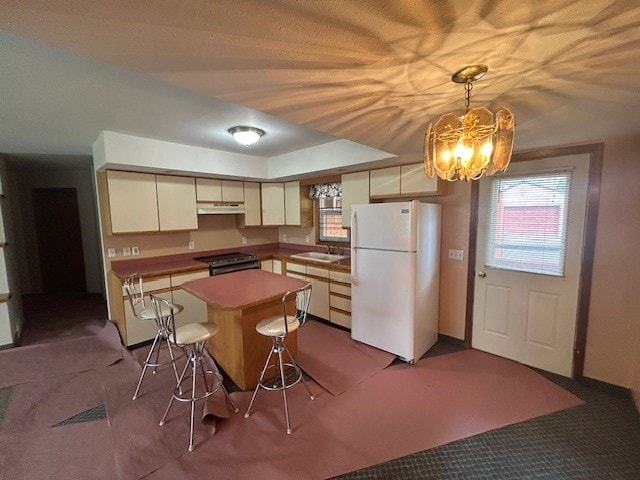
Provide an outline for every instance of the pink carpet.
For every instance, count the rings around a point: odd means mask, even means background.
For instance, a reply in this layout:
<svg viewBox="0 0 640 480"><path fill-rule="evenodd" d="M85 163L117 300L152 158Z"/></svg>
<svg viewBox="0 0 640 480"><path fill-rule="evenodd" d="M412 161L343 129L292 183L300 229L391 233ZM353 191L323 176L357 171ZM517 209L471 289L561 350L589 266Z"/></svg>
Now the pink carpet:
<svg viewBox="0 0 640 480"><path fill-rule="evenodd" d="M298 352L296 356L296 360L300 367L317 382L334 395L338 395L366 380L390 365L396 357L392 354L353 340L348 332L314 321L308 321L298 332Z"/></svg>
<svg viewBox="0 0 640 480"><path fill-rule="evenodd" d="M310 386L317 397L313 402L307 398L302 385L290 390L290 412L294 431L292 435L285 435L281 395L260 391L253 415L248 420L239 415L233 416L221 424L215 436L198 446L195 452L185 454L146 477L153 480L182 478L250 479L322 479L338 475L560 410L582 404L581 400L523 365L474 350L461 352L419 361L416 365L394 365L336 397L324 391L314 382ZM251 394L238 392L233 394L242 412L247 405Z"/></svg>
<svg viewBox="0 0 640 480"><path fill-rule="evenodd" d="M21 383L40 380L51 376L67 374L73 372L83 372L110 365L122 359L122 345L116 326L108 320L98 334L60 340L55 342L30 345L0 351L0 360L3 366L3 375L0 381L0 388Z"/></svg>

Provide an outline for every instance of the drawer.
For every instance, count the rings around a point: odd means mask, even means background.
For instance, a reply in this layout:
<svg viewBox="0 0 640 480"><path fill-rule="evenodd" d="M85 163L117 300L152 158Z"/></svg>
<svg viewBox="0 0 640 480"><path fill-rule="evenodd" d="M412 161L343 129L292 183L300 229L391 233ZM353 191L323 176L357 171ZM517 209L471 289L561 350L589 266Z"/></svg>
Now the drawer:
<svg viewBox="0 0 640 480"><path fill-rule="evenodd" d="M143 278L143 290L145 294L159 291L163 290L167 290L171 288L171 284L170 275L165 277L155 277L148 280ZM122 292L123 296L127 297L126 292L123 285Z"/></svg>
<svg viewBox="0 0 640 480"><path fill-rule="evenodd" d="M313 275L317 277L325 278L329 278L329 270L325 268L320 268L311 266L307 266L306 269L306 273L309 275Z"/></svg>
<svg viewBox="0 0 640 480"><path fill-rule="evenodd" d="M333 307L349 312L351 311L351 301L349 298L341 297L333 295L330 295L330 307Z"/></svg>
<svg viewBox="0 0 640 480"><path fill-rule="evenodd" d="M202 270L192 272L188 272L177 274L171 274L171 283L172 287L177 287L188 281L209 277L209 273L208 269Z"/></svg>
<svg viewBox="0 0 640 480"><path fill-rule="evenodd" d="M330 284L330 292L335 293L351 297L351 290L350 286L345 285L332 282Z"/></svg>
<svg viewBox="0 0 640 480"><path fill-rule="evenodd" d="M331 322L342 326L351 329L351 319L350 315L334 310L330 310L330 320Z"/></svg>
<svg viewBox="0 0 640 480"><path fill-rule="evenodd" d="M307 281L307 280L306 276L300 274L294 273L290 273L288 272L286 276L293 278L301 279L302 280Z"/></svg>
<svg viewBox="0 0 640 480"><path fill-rule="evenodd" d="M331 270L330 272L330 276L331 280L342 282L347 284L351 284L351 277L350 273L342 271Z"/></svg>
<svg viewBox="0 0 640 480"><path fill-rule="evenodd" d="M306 273L306 266L301 264L287 262L286 264L286 268L287 272L291 271L293 272Z"/></svg>

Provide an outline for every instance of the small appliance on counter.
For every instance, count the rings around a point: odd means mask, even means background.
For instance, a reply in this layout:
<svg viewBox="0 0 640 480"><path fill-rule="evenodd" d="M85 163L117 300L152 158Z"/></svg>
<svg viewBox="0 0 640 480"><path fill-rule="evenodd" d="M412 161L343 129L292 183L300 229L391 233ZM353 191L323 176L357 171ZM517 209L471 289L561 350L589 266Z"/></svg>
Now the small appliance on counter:
<svg viewBox="0 0 640 480"><path fill-rule="evenodd" d="M427 204L414 200L409 202L400 202L356 205L352 206L351 230L352 248L351 264L352 338L396 355L407 362L415 362L436 343L438 336L439 273L441 205Z"/></svg>

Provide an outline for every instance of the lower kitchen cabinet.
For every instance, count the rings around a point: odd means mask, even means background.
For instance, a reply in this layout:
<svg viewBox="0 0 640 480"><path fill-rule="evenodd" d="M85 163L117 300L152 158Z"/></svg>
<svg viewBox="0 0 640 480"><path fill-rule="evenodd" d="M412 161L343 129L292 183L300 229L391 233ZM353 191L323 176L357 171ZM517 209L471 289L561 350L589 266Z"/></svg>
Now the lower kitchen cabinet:
<svg viewBox="0 0 640 480"><path fill-rule="evenodd" d="M176 327L195 322L203 323L207 321L207 304L193 295L183 290L179 287L187 281L210 276L208 270L197 270L199 271L143 278L143 287L145 298L145 306L150 307L149 293L164 298L176 304L182 305L184 309L181 313L175 316ZM133 313L128 296L122 287L123 282L112 274L110 278L111 285L115 287L111 294L110 302L112 319L117 325L124 344L130 346L151 340L155 337L157 330L156 322L152 320L139 320Z"/></svg>
<svg viewBox="0 0 640 480"><path fill-rule="evenodd" d="M351 277L349 272L339 271L332 270L330 273L330 287L329 296L330 316L329 318L330 322L351 329Z"/></svg>

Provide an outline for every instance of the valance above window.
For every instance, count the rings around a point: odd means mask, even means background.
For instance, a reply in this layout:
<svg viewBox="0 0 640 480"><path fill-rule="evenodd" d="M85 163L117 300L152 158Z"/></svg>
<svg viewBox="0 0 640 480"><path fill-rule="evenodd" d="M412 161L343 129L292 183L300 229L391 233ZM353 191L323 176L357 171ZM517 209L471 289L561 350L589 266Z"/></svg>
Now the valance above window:
<svg viewBox="0 0 640 480"><path fill-rule="evenodd" d="M309 197L313 199L325 198L342 197L342 188L341 183L337 182L336 183L332 183L311 185L309 191Z"/></svg>

